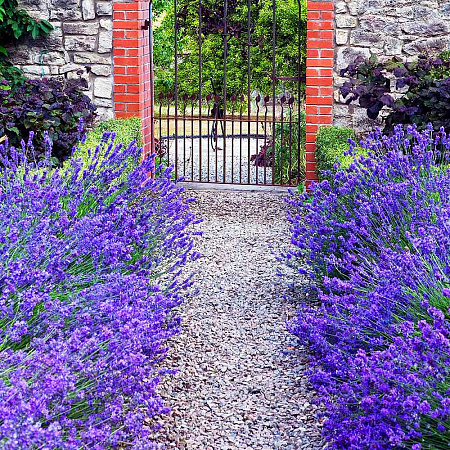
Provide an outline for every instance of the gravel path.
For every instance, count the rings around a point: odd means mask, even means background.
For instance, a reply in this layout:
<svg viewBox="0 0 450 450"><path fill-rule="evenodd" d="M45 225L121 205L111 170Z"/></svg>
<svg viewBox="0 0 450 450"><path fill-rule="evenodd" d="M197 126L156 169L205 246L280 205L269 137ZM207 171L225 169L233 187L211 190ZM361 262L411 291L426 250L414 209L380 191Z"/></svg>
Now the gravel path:
<svg viewBox="0 0 450 450"><path fill-rule="evenodd" d="M313 404L313 393L305 377L306 357L305 350L296 346L294 338L286 331L284 321L294 314L296 304L304 293L304 285L290 286L289 279L276 277L277 262L267 246L279 247L286 239L283 200L273 195L260 193L189 191L188 195L198 199L192 207L205 222L197 226L205 232L198 242L199 250L203 256L190 267L197 272L196 281L200 294L187 301L181 308L184 332L172 339L167 366L179 368L177 375L166 379L161 386L162 397L173 412L162 420L163 429L155 438L169 448L219 450L319 449L326 448L320 436L320 425L315 416L318 407Z"/></svg>

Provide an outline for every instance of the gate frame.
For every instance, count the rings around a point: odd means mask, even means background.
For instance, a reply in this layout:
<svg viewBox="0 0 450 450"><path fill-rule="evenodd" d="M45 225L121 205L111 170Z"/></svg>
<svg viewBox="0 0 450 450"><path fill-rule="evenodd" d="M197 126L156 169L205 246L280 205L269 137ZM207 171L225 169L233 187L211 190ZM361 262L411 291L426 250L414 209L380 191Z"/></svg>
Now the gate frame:
<svg viewBox="0 0 450 450"><path fill-rule="evenodd" d="M149 37L149 0L113 0L113 68L114 82L113 97L115 118L137 116L142 118L143 149L144 156L152 153L152 135L151 108L153 103L152 94L152 85ZM331 125L333 121L333 105L334 99L333 72L335 53L335 43L334 0L308 0L307 23L306 93L306 170L305 183L307 187L317 179L315 151L316 147L315 141L318 128L323 125Z"/></svg>

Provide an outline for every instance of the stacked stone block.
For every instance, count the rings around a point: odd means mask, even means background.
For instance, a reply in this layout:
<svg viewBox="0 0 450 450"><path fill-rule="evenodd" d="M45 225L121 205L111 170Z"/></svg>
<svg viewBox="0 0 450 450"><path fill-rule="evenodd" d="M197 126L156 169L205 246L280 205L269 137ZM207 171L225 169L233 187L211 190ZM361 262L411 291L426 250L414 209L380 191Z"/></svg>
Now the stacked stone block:
<svg viewBox="0 0 450 450"><path fill-rule="evenodd" d="M339 88L345 80L339 76L339 72L359 56L367 58L375 56L380 60L390 59L395 56L407 61L416 58L418 54L423 53L435 54L443 51L450 50L450 0L337 0L335 6L335 20L336 32L335 36L336 56L334 71L335 100L334 111L334 124L352 127L358 132L363 132L373 128L373 122L367 119L366 111L355 105L348 106L343 104L344 99L339 95Z"/></svg>
<svg viewBox="0 0 450 450"><path fill-rule="evenodd" d="M53 25L54 29L47 38L41 38L8 48L9 59L14 64L22 69L27 76L61 76L67 78L74 78L80 75L88 81L87 93L98 108L98 120L112 118L114 113L112 88L113 82L112 66L113 26L112 16L113 12L113 1L98 0L20 0L20 6L25 9L34 17L47 20Z"/></svg>

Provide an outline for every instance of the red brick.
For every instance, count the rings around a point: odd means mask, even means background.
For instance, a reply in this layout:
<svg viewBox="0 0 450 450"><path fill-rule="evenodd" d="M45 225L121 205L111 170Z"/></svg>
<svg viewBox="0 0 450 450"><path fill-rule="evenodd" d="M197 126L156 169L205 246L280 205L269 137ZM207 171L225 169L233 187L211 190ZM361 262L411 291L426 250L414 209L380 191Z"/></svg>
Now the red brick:
<svg viewBox="0 0 450 450"><path fill-rule="evenodd" d="M138 56L139 54L139 49L135 48L128 48L130 49L126 49L125 52L126 56Z"/></svg>
<svg viewBox="0 0 450 450"><path fill-rule="evenodd" d="M314 143L306 143L305 147L306 151L306 154L310 153L314 153L316 148L316 144Z"/></svg>
<svg viewBox="0 0 450 450"><path fill-rule="evenodd" d="M334 91L333 87L320 87L320 96L324 97L333 96L334 92Z"/></svg>
<svg viewBox="0 0 450 450"><path fill-rule="evenodd" d="M119 66L117 64L114 68L114 74L117 75L125 75L126 73L126 68L123 66Z"/></svg>
<svg viewBox="0 0 450 450"><path fill-rule="evenodd" d="M322 17L321 16L319 11L307 11L307 20L318 20Z"/></svg>
<svg viewBox="0 0 450 450"><path fill-rule="evenodd" d="M326 49L330 49L334 47L334 44L332 40L311 40L308 38L307 40L309 48Z"/></svg>
<svg viewBox="0 0 450 450"><path fill-rule="evenodd" d="M130 84L126 86L126 92L131 93L139 93L140 91L140 85L134 85Z"/></svg>
<svg viewBox="0 0 450 450"><path fill-rule="evenodd" d="M135 113L140 111L140 107L139 103L128 103L127 106L127 111L130 112L135 112Z"/></svg>
<svg viewBox="0 0 450 450"><path fill-rule="evenodd" d="M131 39L135 39L140 37L141 30L129 30L124 34L126 34L126 38Z"/></svg>
<svg viewBox="0 0 450 450"><path fill-rule="evenodd" d="M307 103L306 108L306 114L309 115L317 115L319 111L318 107L315 105L308 105Z"/></svg>
<svg viewBox="0 0 450 450"><path fill-rule="evenodd" d="M309 133L313 133L315 135L317 133L319 126L316 124L306 124L305 130L307 134Z"/></svg>
<svg viewBox="0 0 450 450"><path fill-rule="evenodd" d="M332 58L307 58L307 66L310 67L331 67L331 69L334 65L334 62Z"/></svg>
<svg viewBox="0 0 450 450"><path fill-rule="evenodd" d="M333 58L334 56L334 50L327 49L325 48L320 51L321 58Z"/></svg>
<svg viewBox="0 0 450 450"><path fill-rule="evenodd" d="M308 21L307 24L307 30L334 30L334 25L333 21L329 20L330 21L325 21L319 20L321 21Z"/></svg>
<svg viewBox="0 0 450 450"><path fill-rule="evenodd" d="M306 76L309 77L315 77L319 76L319 69L315 68L311 68L309 66L306 70Z"/></svg>
<svg viewBox="0 0 450 450"><path fill-rule="evenodd" d="M332 1L326 2L327 1L322 1L318 2L309 0L311 1L308 1L308 11L315 11L313 10L320 11L334 11L334 5Z"/></svg>
<svg viewBox="0 0 450 450"><path fill-rule="evenodd" d="M307 63L309 58L315 58L319 57L319 50L315 49L312 49L308 48L307 51Z"/></svg>
<svg viewBox="0 0 450 450"><path fill-rule="evenodd" d="M115 47L128 48L138 48L139 46L139 40L137 39L117 39L115 40L114 41L114 45Z"/></svg>
<svg viewBox="0 0 450 450"><path fill-rule="evenodd" d="M137 115L137 114L132 112L120 111L115 113L116 118L123 118L136 117Z"/></svg>
<svg viewBox="0 0 450 450"><path fill-rule="evenodd" d="M138 21L134 21L118 20L115 17L114 24L114 28L117 29L138 29L140 28L140 24Z"/></svg>
<svg viewBox="0 0 450 450"><path fill-rule="evenodd" d="M332 125L332 117L331 115L327 115L319 116L321 115L318 115L314 116L310 116L308 121L307 119L307 123Z"/></svg>
<svg viewBox="0 0 450 450"><path fill-rule="evenodd" d="M139 63L139 58L135 57L115 57L114 60L114 64L126 66L133 65L138 65Z"/></svg>
<svg viewBox="0 0 450 450"><path fill-rule="evenodd" d="M115 102L115 111L125 111L126 109L126 104L122 103L119 103Z"/></svg>
<svg viewBox="0 0 450 450"><path fill-rule="evenodd" d="M139 94L133 94L124 93L120 94L116 94L114 97L115 102L132 103L139 102Z"/></svg>
<svg viewBox="0 0 450 450"><path fill-rule="evenodd" d="M131 66L131 65L126 67L126 72L128 75L132 75L139 74L139 70L140 68L136 66ZM142 67L141 68L142 70Z"/></svg>
<svg viewBox="0 0 450 450"><path fill-rule="evenodd" d="M320 30L319 33L320 38L323 39L328 39L332 40L333 38L333 31L331 30Z"/></svg>
<svg viewBox="0 0 450 450"><path fill-rule="evenodd" d="M113 38L116 39L124 39L125 37L125 31L121 30L113 30Z"/></svg>
<svg viewBox="0 0 450 450"><path fill-rule="evenodd" d="M120 3L114 2L113 7L114 11L137 11L138 9L138 2L126 3Z"/></svg>
<svg viewBox="0 0 450 450"><path fill-rule="evenodd" d="M332 77L333 75L333 70L330 68L321 68L320 70L319 68L320 76L323 77Z"/></svg>
<svg viewBox="0 0 450 450"><path fill-rule="evenodd" d="M127 20L139 20L139 12L135 11L127 11L125 15Z"/></svg>
<svg viewBox="0 0 450 450"><path fill-rule="evenodd" d="M126 50L121 48L114 47L113 50L113 55L116 56L125 56L126 52ZM115 42L114 43L115 45Z"/></svg>
<svg viewBox="0 0 450 450"><path fill-rule="evenodd" d="M308 96L307 94L306 99L306 104L315 105L332 105L333 103L333 97L331 96L326 96L322 97L318 96Z"/></svg>
<svg viewBox="0 0 450 450"><path fill-rule="evenodd" d="M306 92L307 97L308 95L315 96L319 95L320 90L318 89L320 88L316 87L309 86L307 83Z"/></svg>
<svg viewBox="0 0 450 450"><path fill-rule="evenodd" d="M126 85L124 85L114 84L114 93L122 93L126 92Z"/></svg>
<svg viewBox="0 0 450 450"><path fill-rule="evenodd" d="M333 84L333 78L317 77L307 77L306 84L309 86L332 86Z"/></svg>
<svg viewBox="0 0 450 450"><path fill-rule="evenodd" d="M137 75L122 75L114 77L114 82L116 83L129 84L129 83L134 84L138 84L139 82L139 76Z"/></svg>
<svg viewBox="0 0 450 450"><path fill-rule="evenodd" d="M334 12L330 11L323 11L321 14L321 19L324 20L333 20L334 18Z"/></svg>

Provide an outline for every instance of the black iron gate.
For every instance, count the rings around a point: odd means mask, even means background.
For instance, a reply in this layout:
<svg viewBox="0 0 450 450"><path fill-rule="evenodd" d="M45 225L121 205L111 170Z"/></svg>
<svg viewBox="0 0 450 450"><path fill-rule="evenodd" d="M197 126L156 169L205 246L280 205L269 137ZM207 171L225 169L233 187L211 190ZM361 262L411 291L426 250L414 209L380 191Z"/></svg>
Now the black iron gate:
<svg viewBox="0 0 450 450"><path fill-rule="evenodd" d="M301 0L167 0L166 9L155 12L152 20L154 80L154 89L152 115L156 150L160 161L174 166L176 179L182 177L187 181L235 184L298 185L304 178L304 132L301 101L304 82L302 54L302 21Z"/></svg>

